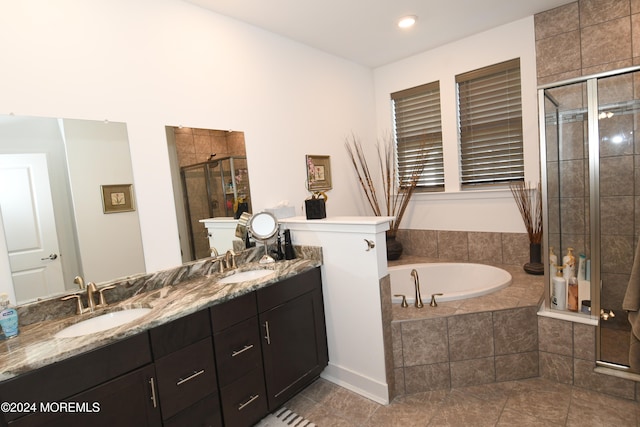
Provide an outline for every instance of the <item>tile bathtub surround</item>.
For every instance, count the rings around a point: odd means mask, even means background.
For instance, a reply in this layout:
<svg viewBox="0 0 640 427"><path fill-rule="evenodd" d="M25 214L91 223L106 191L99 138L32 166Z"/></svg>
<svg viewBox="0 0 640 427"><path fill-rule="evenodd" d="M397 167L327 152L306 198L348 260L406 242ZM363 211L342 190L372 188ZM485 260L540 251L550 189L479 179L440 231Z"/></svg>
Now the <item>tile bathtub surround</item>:
<svg viewBox="0 0 640 427"><path fill-rule="evenodd" d="M412 256L425 257L453 261L516 265L523 265L529 261L529 241L526 233L469 232L462 231L399 229L396 237L404 246L403 256Z"/></svg>
<svg viewBox="0 0 640 427"><path fill-rule="evenodd" d="M527 275L521 267L500 265L513 275L513 284L493 294L466 300L442 302L436 307L426 306L420 310L414 307L401 308L399 304L393 304L393 321L391 327L396 391L398 395L417 393L527 378L538 376L537 308L542 298L543 286L541 277ZM421 257L406 257L404 262L425 262Z"/></svg>

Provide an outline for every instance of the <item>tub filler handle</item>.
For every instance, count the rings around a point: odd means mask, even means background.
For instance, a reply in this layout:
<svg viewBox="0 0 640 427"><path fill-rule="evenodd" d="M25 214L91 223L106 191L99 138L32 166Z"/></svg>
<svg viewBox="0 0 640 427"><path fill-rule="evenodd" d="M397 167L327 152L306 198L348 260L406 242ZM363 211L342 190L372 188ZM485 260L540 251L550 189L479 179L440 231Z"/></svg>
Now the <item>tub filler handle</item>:
<svg viewBox="0 0 640 427"><path fill-rule="evenodd" d="M441 296L444 294L440 293L434 293L436 294L432 294L431 297L430 306L433 307L437 307L436 296Z"/></svg>
<svg viewBox="0 0 640 427"><path fill-rule="evenodd" d="M401 303L401 307L406 308L408 307L408 304L406 299L406 295L402 294L394 294L395 297L401 297L402 299Z"/></svg>

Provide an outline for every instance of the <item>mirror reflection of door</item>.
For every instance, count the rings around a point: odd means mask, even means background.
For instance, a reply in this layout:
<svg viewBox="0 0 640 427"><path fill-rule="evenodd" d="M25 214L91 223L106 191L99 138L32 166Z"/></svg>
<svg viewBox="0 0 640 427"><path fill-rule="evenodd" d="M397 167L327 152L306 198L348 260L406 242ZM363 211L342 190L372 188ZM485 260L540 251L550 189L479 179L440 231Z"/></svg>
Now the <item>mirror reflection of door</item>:
<svg viewBox="0 0 640 427"><path fill-rule="evenodd" d="M166 127L175 203L183 263L198 259L211 256L211 250L208 232L201 220L211 218L233 218L239 203L247 203L246 207L250 210L250 194L244 132L180 127Z"/></svg>
<svg viewBox="0 0 640 427"><path fill-rule="evenodd" d="M10 154L0 155L0 212L2 216L14 287L16 301L24 301L60 293L65 289L52 200L49 181L46 155L42 153Z"/></svg>

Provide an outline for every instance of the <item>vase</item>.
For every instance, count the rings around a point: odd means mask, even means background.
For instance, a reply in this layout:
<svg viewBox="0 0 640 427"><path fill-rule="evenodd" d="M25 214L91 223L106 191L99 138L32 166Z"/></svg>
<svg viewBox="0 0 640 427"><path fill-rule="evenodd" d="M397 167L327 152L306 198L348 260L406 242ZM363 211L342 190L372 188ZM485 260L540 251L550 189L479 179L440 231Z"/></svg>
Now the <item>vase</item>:
<svg viewBox="0 0 640 427"><path fill-rule="evenodd" d="M523 269L529 274L536 275L544 275L544 265L541 261L541 243L530 243L529 247L530 257L530 261L524 265Z"/></svg>
<svg viewBox="0 0 640 427"><path fill-rule="evenodd" d="M397 240L395 235L388 235L387 233L386 240L387 256L387 260L395 260L399 259L403 251L403 247L401 242Z"/></svg>

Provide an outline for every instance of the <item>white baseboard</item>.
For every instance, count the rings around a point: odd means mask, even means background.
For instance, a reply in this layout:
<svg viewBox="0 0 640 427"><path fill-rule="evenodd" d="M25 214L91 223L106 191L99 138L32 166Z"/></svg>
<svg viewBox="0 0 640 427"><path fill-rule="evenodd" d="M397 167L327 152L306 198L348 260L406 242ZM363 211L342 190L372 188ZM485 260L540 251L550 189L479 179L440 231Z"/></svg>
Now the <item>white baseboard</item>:
<svg viewBox="0 0 640 427"><path fill-rule="evenodd" d="M381 382L348 369L330 363L321 374L321 377L329 381L354 392L364 397L384 405L389 404L389 395L388 384Z"/></svg>

